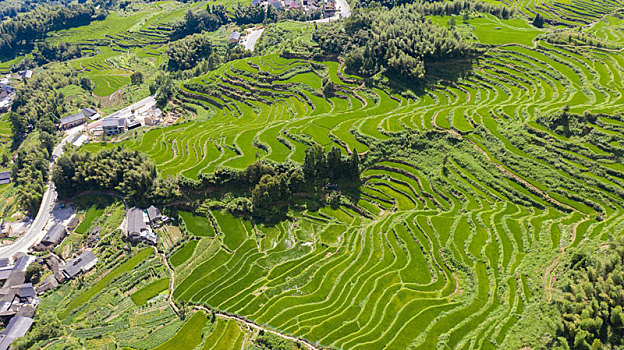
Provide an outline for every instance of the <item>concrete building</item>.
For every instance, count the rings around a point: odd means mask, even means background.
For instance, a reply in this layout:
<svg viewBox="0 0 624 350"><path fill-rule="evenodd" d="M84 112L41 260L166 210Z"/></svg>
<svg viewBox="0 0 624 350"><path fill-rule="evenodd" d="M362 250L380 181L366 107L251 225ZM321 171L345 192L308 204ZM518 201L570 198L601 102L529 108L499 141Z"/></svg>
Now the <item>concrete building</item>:
<svg viewBox="0 0 624 350"><path fill-rule="evenodd" d="M127 126L125 118L108 117L102 121L102 127L104 134L108 136L113 135L119 134L125 131Z"/></svg>

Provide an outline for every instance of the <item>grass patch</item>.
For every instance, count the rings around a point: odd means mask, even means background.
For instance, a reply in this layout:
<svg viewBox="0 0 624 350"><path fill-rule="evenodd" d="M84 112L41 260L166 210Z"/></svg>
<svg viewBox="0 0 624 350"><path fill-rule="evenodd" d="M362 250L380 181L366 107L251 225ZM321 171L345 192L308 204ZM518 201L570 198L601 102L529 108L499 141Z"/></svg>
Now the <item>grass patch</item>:
<svg viewBox="0 0 624 350"><path fill-rule="evenodd" d="M146 286L137 291L130 296L136 305L139 306L146 304L148 300L156 296L169 287L170 278L162 278L152 282Z"/></svg>

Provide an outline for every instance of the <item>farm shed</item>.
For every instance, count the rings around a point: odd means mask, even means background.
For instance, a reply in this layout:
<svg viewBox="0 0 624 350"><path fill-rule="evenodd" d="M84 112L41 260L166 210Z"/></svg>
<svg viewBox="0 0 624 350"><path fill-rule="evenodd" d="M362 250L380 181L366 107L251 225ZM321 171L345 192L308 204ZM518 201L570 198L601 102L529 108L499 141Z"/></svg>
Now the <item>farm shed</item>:
<svg viewBox="0 0 624 350"><path fill-rule="evenodd" d="M84 108L82 111L86 117L92 120L96 120L100 118L101 116L98 112L91 108Z"/></svg>
<svg viewBox="0 0 624 350"><path fill-rule="evenodd" d="M241 33L237 31L233 31L230 36L229 39L229 43L231 44L235 44L239 42L241 37Z"/></svg>
<svg viewBox="0 0 624 350"><path fill-rule="evenodd" d="M59 244L64 238L66 234L66 227L61 224L56 224L52 226L48 232L41 241L41 244L47 247L55 246Z"/></svg>
<svg viewBox="0 0 624 350"><path fill-rule="evenodd" d="M83 112L81 112L76 114L62 118L61 119L60 123L60 127L65 130L82 124L86 122L86 118Z"/></svg>
<svg viewBox="0 0 624 350"><path fill-rule="evenodd" d="M11 171L3 171L5 172L0 172L0 185L5 184L7 184L11 182Z"/></svg>

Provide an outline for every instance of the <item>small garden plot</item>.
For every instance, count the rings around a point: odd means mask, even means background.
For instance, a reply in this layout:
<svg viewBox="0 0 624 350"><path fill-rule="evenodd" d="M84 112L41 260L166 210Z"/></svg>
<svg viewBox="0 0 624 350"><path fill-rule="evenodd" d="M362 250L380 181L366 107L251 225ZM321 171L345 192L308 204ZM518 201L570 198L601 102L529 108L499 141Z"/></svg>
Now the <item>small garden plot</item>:
<svg viewBox="0 0 624 350"><path fill-rule="evenodd" d="M216 219L218 223L220 228L224 235L223 242L228 249L235 250L247 237L247 231L244 224L242 220L235 217L230 214L224 214L219 211L213 211L212 214Z"/></svg>
<svg viewBox="0 0 624 350"><path fill-rule="evenodd" d="M193 240L188 242L180 249L169 258L170 265L175 268L181 265L185 262L192 256L197 245L199 241Z"/></svg>
<svg viewBox="0 0 624 350"><path fill-rule="evenodd" d="M209 219L203 216L196 215L190 212L179 211L179 215L183 220L187 230L194 236L205 236L214 237L215 233L214 229Z"/></svg>
<svg viewBox="0 0 624 350"><path fill-rule="evenodd" d="M320 241L325 244L329 245L333 245L338 244L342 241L342 234L346 231L346 227L344 225L334 224L329 224L325 230L320 233Z"/></svg>
<svg viewBox="0 0 624 350"><path fill-rule="evenodd" d="M162 278L152 282L146 286L137 291L130 296L133 301L137 306L141 306L147 303L147 301L158 295L169 288L170 278Z"/></svg>
<svg viewBox="0 0 624 350"><path fill-rule="evenodd" d="M155 348L154 350L169 350L192 349L202 343L202 330L208 320L204 313L200 311L193 314L180 330L169 340L163 344Z"/></svg>
<svg viewBox="0 0 624 350"><path fill-rule="evenodd" d="M111 271L105 276L80 294L72 299L63 310L58 312L59 319L64 319L72 315L72 312L76 309L81 307L90 301L95 296L103 290L117 277L126 272L130 271L140 263L153 254L153 250L150 248L146 248L135 255Z"/></svg>
<svg viewBox="0 0 624 350"><path fill-rule="evenodd" d="M83 218L80 224L76 227L75 232L77 233L84 234L89 233L90 228L96 220L102 217L107 207L116 202L115 198L107 196L83 196L74 200L77 211L86 210ZM90 206L87 207L86 203L90 203Z"/></svg>

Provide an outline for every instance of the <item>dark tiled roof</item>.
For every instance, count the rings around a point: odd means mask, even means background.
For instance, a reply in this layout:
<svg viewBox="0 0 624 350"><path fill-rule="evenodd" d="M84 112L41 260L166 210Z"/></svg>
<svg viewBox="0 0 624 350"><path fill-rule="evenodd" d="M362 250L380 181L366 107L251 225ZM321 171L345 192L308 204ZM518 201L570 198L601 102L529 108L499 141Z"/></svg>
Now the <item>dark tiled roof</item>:
<svg viewBox="0 0 624 350"><path fill-rule="evenodd" d="M64 226L60 224L55 224L48 232L44 237L41 242L43 244L50 245L54 245L59 244L65 233L65 226Z"/></svg>
<svg viewBox="0 0 624 350"><path fill-rule="evenodd" d="M96 114L98 114L98 112L91 108L85 108L82 110L84 114L88 117L90 117Z"/></svg>
<svg viewBox="0 0 624 350"><path fill-rule="evenodd" d="M150 221L159 220L163 217L162 216L161 213L159 209L152 205L147 209L148 216Z"/></svg>
<svg viewBox="0 0 624 350"><path fill-rule="evenodd" d="M13 269L14 271L18 271L25 272L28 265L30 261L30 257L26 255L21 257L17 260Z"/></svg>
<svg viewBox="0 0 624 350"><path fill-rule="evenodd" d="M16 295L17 295L21 298L30 298L36 296L36 293L33 287L32 283L26 283L21 285L15 286L12 288L16 289Z"/></svg>
<svg viewBox="0 0 624 350"><path fill-rule="evenodd" d="M138 208L134 207L129 209L127 215L127 229L128 233L140 233L144 229L148 228L144 220L143 211Z"/></svg>
<svg viewBox="0 0 624 350"><path fill-rule="evenodd" d="M85 116L83 112L81 112L67 117L61 118L61 125L65 125L74 123L85 119Z"/></svg>

